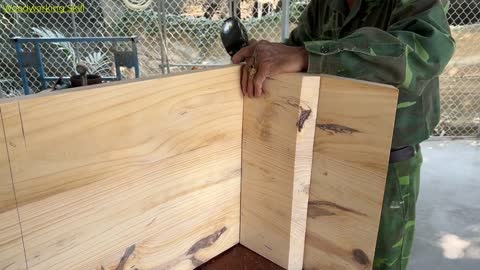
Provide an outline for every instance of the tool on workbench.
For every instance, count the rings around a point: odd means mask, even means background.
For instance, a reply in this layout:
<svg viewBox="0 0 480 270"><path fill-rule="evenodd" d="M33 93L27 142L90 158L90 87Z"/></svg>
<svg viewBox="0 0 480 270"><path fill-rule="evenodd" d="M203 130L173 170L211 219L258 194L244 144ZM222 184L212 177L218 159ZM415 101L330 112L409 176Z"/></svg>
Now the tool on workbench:
<svg viewBox="0 0 480 270"><path fill-rule="evenodd" d="M98 74L87 74L89 69L89 64L84 62L77 63L76 70L78 74L79 75L72 75L70 79L71 87L76 87L85 86L89 85L100 84L103 82L102 77Z"/></svg>
<svg viewBox="0 0 480 270"><path fill-rule="evenodd" d="M55 91L61 89L62 89L63 81L63 76L60 76L55 82L51 89L51 91Z"/></svg>
<svg viewBox="0 0 480 270"><path fill-rule="evenodd" d="M226 20L225 21L222 26L220 34L224 46L230 56L234 55L244 47L248 46L249 41L248 34L246 29L239 19L235 17L231 17Z"/></svg>
<svg viewBox="0 0 480 270"><path fill-rule="evenodd" d="M88 66L86 63L81 62L79 63L78 63L76 67L76 71L78 72L81 78L82 82L81 81L81 86L87 86L88 84L87 78Z"/></svg>

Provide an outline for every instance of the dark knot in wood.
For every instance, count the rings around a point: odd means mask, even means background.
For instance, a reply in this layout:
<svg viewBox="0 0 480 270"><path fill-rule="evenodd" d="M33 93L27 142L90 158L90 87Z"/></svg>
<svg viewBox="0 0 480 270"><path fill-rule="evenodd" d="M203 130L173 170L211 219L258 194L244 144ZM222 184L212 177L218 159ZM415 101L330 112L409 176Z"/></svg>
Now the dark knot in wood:
<svg viewBox="0 0 480 270"><path fill-rule="evenodd" d="M126 249L124 254L120 260L120 261L115 270L124 270L125 268L125 266L129 258L133 253L135 249L135 244Z"/></svg>
<svg viewBox="0 0 480 270"><path fill-rule="evenodd" d="M303 128L306 121L310 116L312 112L312 110L306 110L301 107L299 107L301 111L300 114L299 118L296 124L297 128L298 128L298 132L301 132Z"/></svg>
<svg viewBox="0 0 480 270"><path fill-rule="evenodd" d="M346 212L362 216L367 216L367 215L363 213L350 208L344 207L335 203L327 201L324 201L316 200L314 201L309 201L308 206L309 204L309 211L310 213L310 208L331 208L345 212ZM322 213L325 215L335 215L335 213L331 211L326 211L328 210L321 211L317 210L316 212L318 213Z"/></svg>
<svg viewBox="0 0 480 270"><path fill-rule="evenodd" d="M347 134L360 133L360 131L349 127L335 124L317 124L317 127L322 130L332 133L339 134Z"/></svg>
<svg viewBox="0 0 480 270"><path fill-rule="evenodd" d="M368 257L364 251L360 249L354 249L353 252L352 251L355 261L362 265L369 265L370 263L370 261Z"/></svg>
<svg viewBox="0 0 480 270"><path fill-rule="evenodd" d="M191 255L194 254L201 249L203 249L212 246L220 237L227 229L225 226L206 237L201 239L198 241L188 250L187 255Z"/></svg>

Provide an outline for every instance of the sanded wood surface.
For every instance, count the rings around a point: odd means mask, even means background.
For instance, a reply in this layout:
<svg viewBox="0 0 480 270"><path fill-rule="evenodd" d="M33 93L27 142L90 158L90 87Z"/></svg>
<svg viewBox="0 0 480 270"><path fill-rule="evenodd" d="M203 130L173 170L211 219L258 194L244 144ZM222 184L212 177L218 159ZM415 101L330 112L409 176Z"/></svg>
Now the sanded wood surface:
<svg viewBox="0 0 480 270"><path fill-rule="evenodd" d="M290 269L302 269L306 222L314 137L317 104L320 78L304 76L300 74L290 74L277 77L267 81L266 86L267 95L260 99L248 99L244 101L242 181L241 225L240 243L281 266Z"/></svg>
<svg viewBox="0 0 480 270"><path fill-rule="evenodd" d="M87 90L21 100L0 105L2 112L22 227L28 268L32 270L77 269L119 270L128 269L192 269L239 242L241 145L243 103L239 86L239 67L222 69L151 80L145 80Z"/></svg>
<svg viewBox="0 0 480 270"><path fill-rule="evenodd" d="M398 91L391 87L326 76L322 76L317 118L312 175L309 204L304 268L308 270L319 269L350 270L359 269L371 269L372 265L380 218L392 136Z"/></svg>
<svg viewBox="0 0 480 270"><path fill-rule="evenodd" d="M20 270L26 269L26 266L21 231L16 205L14 190L12 184L9 161L4 133L3 122L0 110L0 269L5 270Z"/></svg>
<svg viewBox="0 0 480 270"><path fill-rule="evenodd" d="M109 85L0 102L0 269L64 270L193 269L240 242L250 249L284 268L295 269L371 269L381 210L397 99L397 90L385 86L326 76L282 75L267 81L267 96L260 99L242 99L239 84L239 67L228 67L216 70Z"/></svg>

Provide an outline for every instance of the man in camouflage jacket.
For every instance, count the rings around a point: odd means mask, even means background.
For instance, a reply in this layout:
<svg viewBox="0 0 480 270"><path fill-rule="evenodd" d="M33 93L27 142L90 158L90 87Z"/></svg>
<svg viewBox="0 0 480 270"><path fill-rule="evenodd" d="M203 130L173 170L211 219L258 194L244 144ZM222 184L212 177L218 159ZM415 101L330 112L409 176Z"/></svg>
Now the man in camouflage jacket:
<svg viewBox="0 0 480 270"><path fill-rule="evenodd" d="M406 269L412 246L415 223L415 206L419 188L419 175L422 159L418 144L427 139L439 121L440 112L439 91L439 76L453 55L455 46L446 17L449 0L311 0L297 28L293 30L288 41L284 44L261 41L253 44L243 49L233 57L232 62L237 63L246 62L242 69L242 92L250 97L261 96L263 84L266 78L281 73L309 71L309 73L328 74L394 85L400 90L393 140L391 149L403 149L407 147L414 149L414 153L409 159L390 163L374 262L374 269L402 270ZM250 76L252 64L256 64L254 77ZM252 60L255 53L256 61Z"/></svg>

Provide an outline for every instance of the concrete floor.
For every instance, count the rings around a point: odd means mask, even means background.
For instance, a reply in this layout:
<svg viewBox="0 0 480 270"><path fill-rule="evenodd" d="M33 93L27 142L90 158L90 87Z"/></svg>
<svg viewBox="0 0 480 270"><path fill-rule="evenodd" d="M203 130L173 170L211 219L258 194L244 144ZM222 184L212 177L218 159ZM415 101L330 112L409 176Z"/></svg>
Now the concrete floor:
<svg viewBox="0 0 480 270"><path fill-rule="evenodd" d="M422 144L422 148L424 159L422 170L420 194L417 204L416 238L408 270L480 270L480 141L468 140L448 141L429 141Z"/></svg>

